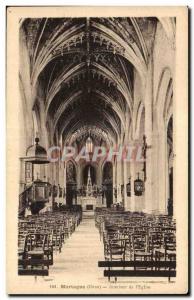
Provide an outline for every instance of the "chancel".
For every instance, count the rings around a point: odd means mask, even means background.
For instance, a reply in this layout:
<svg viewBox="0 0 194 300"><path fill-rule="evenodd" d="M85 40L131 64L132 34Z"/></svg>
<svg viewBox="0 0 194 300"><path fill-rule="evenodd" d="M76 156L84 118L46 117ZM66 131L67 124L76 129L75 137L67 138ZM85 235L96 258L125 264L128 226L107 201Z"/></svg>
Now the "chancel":
<svg viewBox="0 0 194 300"><path fill-rule="evenodd" d="M173 98L176 19L168 17L158 18L153 17L69 18L29 18L20 20L20 64L19 77L20 99L20 190L18 210L19 217L18 242L18 274L25 276L63 276L66 281L71 277L72 281L88 275L88 269L95 283L105 282L106 278L129 277L152 277L156 280L175 278L176 274L176 227L173 190L173 168L175 155L173 145ZM66 148L64 159L58 159ZM52 152L52 160L48 154Z"/></svg>

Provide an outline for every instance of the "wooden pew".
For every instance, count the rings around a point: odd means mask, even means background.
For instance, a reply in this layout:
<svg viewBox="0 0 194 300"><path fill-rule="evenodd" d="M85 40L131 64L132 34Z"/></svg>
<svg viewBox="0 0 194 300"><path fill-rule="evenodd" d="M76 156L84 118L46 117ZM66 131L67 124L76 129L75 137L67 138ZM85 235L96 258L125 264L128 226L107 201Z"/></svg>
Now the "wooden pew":
<svg viewBox="0 0 194 300"><path fill-rule="evenodd" d="M48 269L18 269L18 275L29 276L48 276L49 272L48 273Z"/></svg>
<svg viewBox="0 0 194 300"><path fill-rule="evenodd" d="M171 277L176 277L176 261L99 261L98 263L98 267L108 268L108 270L104 270L104 277L108 277L109 281L111 277L114 277L116 282L117 281L117 277L167 277L170 282ZM113 268L123 268L123 269L119 269L113 270ZM126 270L127 266L128 267L132 269Z"/></svg>

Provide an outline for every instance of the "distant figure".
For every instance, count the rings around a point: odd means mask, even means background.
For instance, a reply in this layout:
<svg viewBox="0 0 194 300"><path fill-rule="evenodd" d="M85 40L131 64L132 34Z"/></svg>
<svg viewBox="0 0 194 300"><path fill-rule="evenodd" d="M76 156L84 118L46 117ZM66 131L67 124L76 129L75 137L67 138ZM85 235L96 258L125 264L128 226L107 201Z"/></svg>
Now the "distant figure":
<svg viewBox="0 0 194 300"><path fill-rule="evenodd" d="M27 208L26 206L25 213L25 217L30 216L28 215L32 215L31 212L29 205Z"/></svg>

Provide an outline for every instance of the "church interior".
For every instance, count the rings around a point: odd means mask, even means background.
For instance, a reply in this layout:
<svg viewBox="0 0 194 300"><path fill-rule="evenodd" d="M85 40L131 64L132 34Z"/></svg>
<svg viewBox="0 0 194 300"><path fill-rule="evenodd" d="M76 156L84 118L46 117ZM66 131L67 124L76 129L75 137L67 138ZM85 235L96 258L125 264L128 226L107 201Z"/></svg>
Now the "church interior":
<svg viewBox="0 0 194 300"><path fill-rule="evenodd" d="M169 280L176 275L176 217L174 209L176 199L173 199L173 83L174 75L176 18L129 18L125 17L103 18L36 18L20 19L19 39L20 51L19 82L20 98L20 170L18 216L18 275L53 277L60 276L79 282L84 274L89 274L98 282L114 278L116 282L124 277L130 279L139 277ZM131 146L133 154L139 150L141 159L118 159L120 146ZM65 147L78 152L84 148L86 158L77 159L68 152L65 160L61 159L61 153ZM99 154L97 160L92 159L95 149L114 149L111 161ZM48 157L48 149L52 149L52 162Z"/></svg>

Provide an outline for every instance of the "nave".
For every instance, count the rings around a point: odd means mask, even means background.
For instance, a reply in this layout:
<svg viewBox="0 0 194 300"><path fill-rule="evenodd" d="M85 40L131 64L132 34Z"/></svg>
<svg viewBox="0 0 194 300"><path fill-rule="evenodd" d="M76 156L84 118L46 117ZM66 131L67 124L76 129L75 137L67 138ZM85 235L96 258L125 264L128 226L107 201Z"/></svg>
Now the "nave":
<svg viewBox="0 0 194 300"><path fill-rule="evenodd" d="M92 18L51 18L23 19L20 24L20 65L19 76L21 100L20 105L20 169L19 190L20 194L19 205L20 214L24 214L27 207L35 213L44 208L46 202L51 209L57 205L81 205L84 210L93 210L97 207L109 207L119 204L126 210L157 214L175 215L175 208L173 194L173 171L175 155L173 142L174 138L173 123L173 96L176 22L174 18L111 18ZM36 200L28 195L28 190L34 185L33 189L38 190ZM34 207L34 202L39 202L38 206ZM44 192L44 185L49 188Z"/></svg>
<svg viewBox="0 0 194 300"><path fill-rule="evenodd" d="M110 281L152 280L172 281L176 275L176 200L173 193L174 183L174 132L173 97L176 18L132 17L97 18L93 17L67 18L28 18L20 21L20 68L19 72L20 92L20 167L18 213L19 225L18 274L25 277L54 282L56 277L68 282L89 281L106 283Z"/></svg>

